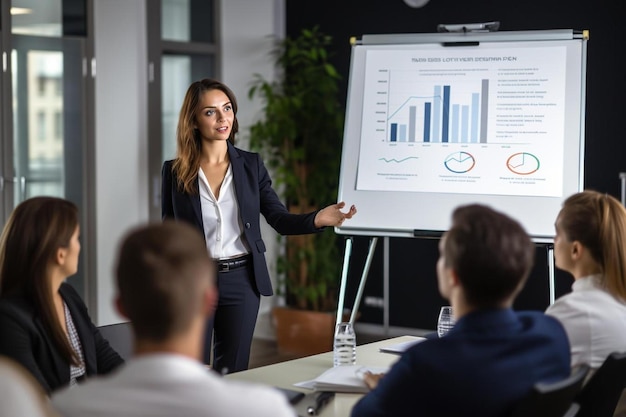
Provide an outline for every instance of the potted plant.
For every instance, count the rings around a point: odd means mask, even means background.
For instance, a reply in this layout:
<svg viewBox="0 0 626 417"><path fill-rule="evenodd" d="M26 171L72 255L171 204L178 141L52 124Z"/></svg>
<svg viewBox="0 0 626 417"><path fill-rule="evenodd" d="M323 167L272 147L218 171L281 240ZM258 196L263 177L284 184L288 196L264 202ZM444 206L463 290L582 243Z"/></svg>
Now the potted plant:
<svg viewBox="0 0 626 417"><path fill-rule="evenodd" d="M267 81L257 73L248 94L251 99L258 97L264 104L263 117L250 127L250 147L262 154L266 163L272 169L274 182L282 190L284 201L291 212L304 213L321 208L336 201L344 117L344 111L338 97L340 76L329 60L332 39L316 28L302 30L298 36L278 40L274 52L276 65L281 72L276 81ZM280 350L296 353L313 353L330 350L337 303L337 289L340 278L342 261L334 231L330 229L311 235L279 237L287 250L278 258L279 293L285 297L287 308L275 307L274 320ZM323 326L317 321L313 329L299 325L288 325L290 334L312 348L303 352L296 346L284 346L281 313L289 318L300 316L304 310L317 312L330 328L330 336L310 335ZM323 339L323 346L312 346L313 341Z"/></svg>

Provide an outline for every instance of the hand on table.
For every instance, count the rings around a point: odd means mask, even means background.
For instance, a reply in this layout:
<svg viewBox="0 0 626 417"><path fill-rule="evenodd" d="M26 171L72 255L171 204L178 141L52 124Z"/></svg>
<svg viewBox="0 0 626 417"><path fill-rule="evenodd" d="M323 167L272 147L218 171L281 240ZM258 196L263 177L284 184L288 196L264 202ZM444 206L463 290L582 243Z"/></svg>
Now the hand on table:
<svg viewBox="0 0 626 417"><path fill-rule="evenodd" d="M373 373L368 371L364 373L363 374L363 379L365 383L370 389L374 389L378 384L379 381L383 378L385 374L383 373Z"/></svg>

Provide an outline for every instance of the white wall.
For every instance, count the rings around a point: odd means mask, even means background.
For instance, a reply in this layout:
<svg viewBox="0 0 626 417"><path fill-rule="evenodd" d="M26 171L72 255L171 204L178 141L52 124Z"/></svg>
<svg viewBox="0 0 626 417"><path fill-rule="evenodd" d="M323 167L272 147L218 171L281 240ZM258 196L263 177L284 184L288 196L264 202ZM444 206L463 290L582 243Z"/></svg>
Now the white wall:
<svg viewBox="0 0 626 417"><path fill-rule="evenodd" d="M115 312L113 306L114 287L112 270L118 242L127 229L149 219L148 182L147 93L147 58L145 8L147 2L157 0L94 0L95 54L97 62L96 87L96 212L97 276L95 282L98 299L95 308L90 306L94 321L100 326L124 321ZM258 116L262 105L258 102L249 102L247 92L255 72L269 78L273 77L272 36L284 34L284 0L223 0L219 6L221 22L222 80L233 89L238 98L240 131L238 146L247 149L249 127ZM263 297L256 332L257 337L274 338L268 314L277 297ZM265 224L263 234L268 250L268 259L271 275L275 276L276 233Z"/></svg>
<svg viewBox="0 0 626 417"><path fill-rule="evenodd" d="M97 253L95 259L97 271L96 282L97 306L89 306L97 326L119 322L123 319L116 314L113 305L114 288L113 281L113 265L118 242L127 229L148 220L148 212L147 103L147 64L145 7L144 0L95 0L94 9L95 52L96 62L95 91L96 100L95 113L95 153L96 243Z"/></svg>
<svg viewBox="0 0 626 417"><path fill-rule="evenodd" d="M221 69L222 81L229 85L237 97L239 107L238 118L240 129L238 146L247 149L250 125L259 117L261 103L257 101L251 102L246 96L255 72L270 80L274 75L273 57L270 53L273 47L273 37L284 37L284 0L223 0L221 6L221 42L223 65ZM274 331L271 325L271 307L275 304L277 297L262 297L257 324L254 337L274 339ZM275 278L277 243L275 231L262 220L262 234L268 251L267 256L271 276ZM273 285L276 291L276 283L274 279Z"/></svg>

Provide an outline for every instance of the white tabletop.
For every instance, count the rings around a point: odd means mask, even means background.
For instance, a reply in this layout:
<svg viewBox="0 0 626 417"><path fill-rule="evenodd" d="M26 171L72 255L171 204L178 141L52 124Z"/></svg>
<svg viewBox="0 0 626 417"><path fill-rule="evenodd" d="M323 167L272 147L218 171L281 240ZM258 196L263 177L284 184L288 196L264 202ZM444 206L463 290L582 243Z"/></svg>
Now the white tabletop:
<svg viewBox="0 0 626 417"><path fill-rule="evenodd" d="M313 391L294 386L295 383L314 379L325 371L333 366L333 352L324 353L261 367L226 375L225 377L230 379L254 382L310 393ZM380 348L396 344L419 339L413 336L403 336L357 346L356 351L356 363L360 365L382 367L392 365L399 357L399 355L379 352ZM320 416L325 417L348 417L352 408L362 394L337 393L333 401L324 408ZM302 407L299 403L298 412Z"/></svg>

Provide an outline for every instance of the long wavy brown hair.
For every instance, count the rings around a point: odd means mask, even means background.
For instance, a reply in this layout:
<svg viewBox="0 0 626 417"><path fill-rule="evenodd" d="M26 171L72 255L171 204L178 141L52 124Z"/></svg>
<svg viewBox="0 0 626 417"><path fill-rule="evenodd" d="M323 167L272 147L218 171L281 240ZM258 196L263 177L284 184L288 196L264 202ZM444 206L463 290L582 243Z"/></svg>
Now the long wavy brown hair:
<svg viewBox="0 0 626 417"><path fill-rule="evenodd" d="M214 79L205 78L194 82L190 85L186 93L181 107L176 134L177 146L177 155L172 167L173 173L178 180L178 185L184 192L197 195L198 191L195 183L200 167L202 141L198 129L193 129L201 95L207 91L216 89L225 93L230 101L233 109L234 119L230 135L228 140L233 144L235 143L235 136L238 131L237 110L237 100L231 89L224 84Z"/></svg>
<svg viewBox="0 0 626 417"><path fill-rule="evenodd" d="M609 195L590 190L586 190L568 197L564 202L559 215L559 225L568 241L578 241L589 250L593 258L602 268L604 285L611 294L626 301L626 208L615 198Z"/></svg>
<svg viewBox="0 0 626 417"><path fill-rule="evenodd" d="M78 209L74 203L60 198L52 197L34 197L20 203L12 212L0 237L0 298L18 295L26 299L32 306L37 318L41 321L51 337L55 346L67 362L75 365L79 365L79 358L71 346L59 321L55 310L50 277L48 273L49 264L57 257L58 248L65 248L69 246L71 238L79 224Z"/></svg>

